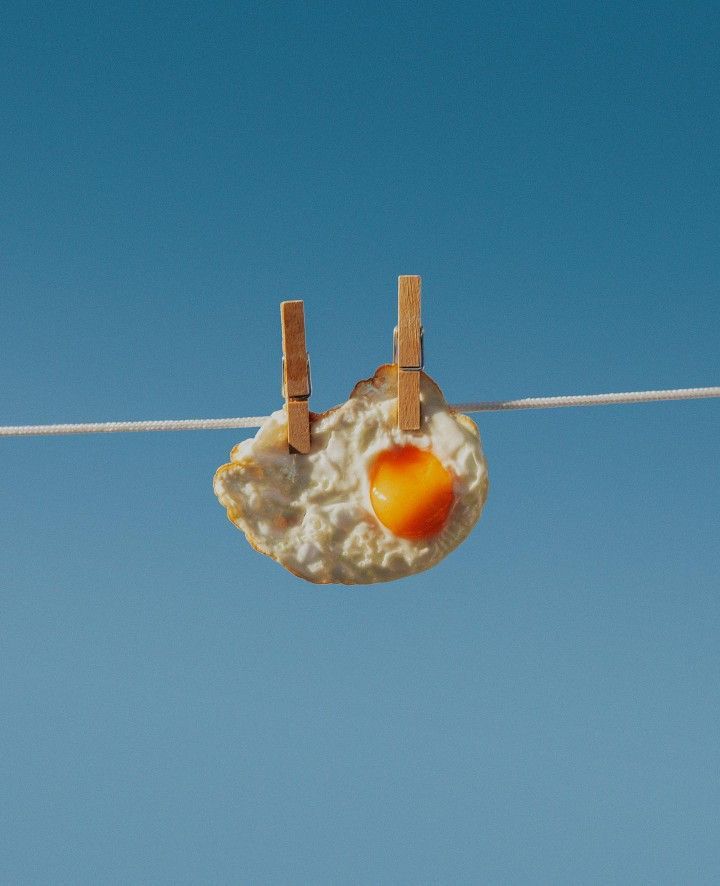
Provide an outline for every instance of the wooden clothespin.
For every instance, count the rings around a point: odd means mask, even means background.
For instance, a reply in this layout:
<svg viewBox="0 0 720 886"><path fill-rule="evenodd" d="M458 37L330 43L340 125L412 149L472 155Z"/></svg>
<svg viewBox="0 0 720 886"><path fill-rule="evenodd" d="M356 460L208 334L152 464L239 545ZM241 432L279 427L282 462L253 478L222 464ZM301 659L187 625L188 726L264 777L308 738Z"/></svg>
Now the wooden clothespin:
<svg viewBox="0 0 720 886"><path fill-rule="evenodd" d="M302 300L281 301L282 348L283 352L282 387L285 399L288 423L288 444L290 452L309 453L310 447L309 399L311 392L310 366L306 347L304 313L304 305Z"/></svg>
<svg viewBox="0 0 720 886"><path fill-rule="evenodd" d="M420 373L424 364L423 341L423 332L421 322L421 277L412 275L403 275L398 277L398 325L395 330L394 353L394 360L398 368L398 427L403 430L416 430L420 428L421 413L420 402Z"/></svg>

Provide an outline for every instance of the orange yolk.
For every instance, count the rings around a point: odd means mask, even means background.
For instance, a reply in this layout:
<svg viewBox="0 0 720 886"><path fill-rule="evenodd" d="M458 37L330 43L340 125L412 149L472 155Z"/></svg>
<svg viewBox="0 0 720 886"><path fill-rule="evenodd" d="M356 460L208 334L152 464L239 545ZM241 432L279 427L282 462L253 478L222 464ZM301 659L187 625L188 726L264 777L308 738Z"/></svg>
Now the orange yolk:
<svg viewBox="0 0 720 886"><path fill-rule="evenodd" d="M370 477L370 495L374 511L381 523L397 536L410 539L419 539L436 534L443 527L453 503L453 477L434 454L411 445L406 445L382 452L374 461Z"/></svg>

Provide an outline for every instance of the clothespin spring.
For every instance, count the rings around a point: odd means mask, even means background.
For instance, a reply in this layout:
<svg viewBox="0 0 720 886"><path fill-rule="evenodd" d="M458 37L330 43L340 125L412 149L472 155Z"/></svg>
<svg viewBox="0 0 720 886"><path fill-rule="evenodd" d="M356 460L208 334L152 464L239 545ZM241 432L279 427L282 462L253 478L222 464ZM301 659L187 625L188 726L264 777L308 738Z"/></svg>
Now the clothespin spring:
<svg viewBox="0 0 720 886"><path fill-rule="evenodd" d="M408 371L420 371L424 369L424 330L421 325L420 332L420 360L419 365L405 365L399 366L399 368ZM398 328L396 325L393 332L393 351L392 364L398 364Z"/></svg>
<svg viewBox="0 0 720 886"><path fill-rule="evenodd" d="M308 353L306 361L307 369L307 393L294 393L290 399L295 400L308 400L312 394L312 384L310 366L310 357ZM286 376L286 360L285 356L282 356L281 361L281 396L286 399L286 386L285 382Z"/></svg>

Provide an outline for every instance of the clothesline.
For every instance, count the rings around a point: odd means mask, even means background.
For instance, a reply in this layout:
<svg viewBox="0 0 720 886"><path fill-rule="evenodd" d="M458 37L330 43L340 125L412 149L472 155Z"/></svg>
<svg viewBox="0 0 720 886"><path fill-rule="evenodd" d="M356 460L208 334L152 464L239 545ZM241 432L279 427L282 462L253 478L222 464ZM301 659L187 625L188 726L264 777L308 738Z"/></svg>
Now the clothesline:
<svg viewBox="0 0 720 886"><path fill-rule="evenodd" d="M450 407L456 411L470 413L515 410L645 403L650 402L714 398L720 397L720 386L599 394L540 397L493 401L484 401L454 404ZM253 416L233 418L130 421L0 426L0 436L64 435L94 433L210 430L248 428L258 428L268 416Z"/></svg>

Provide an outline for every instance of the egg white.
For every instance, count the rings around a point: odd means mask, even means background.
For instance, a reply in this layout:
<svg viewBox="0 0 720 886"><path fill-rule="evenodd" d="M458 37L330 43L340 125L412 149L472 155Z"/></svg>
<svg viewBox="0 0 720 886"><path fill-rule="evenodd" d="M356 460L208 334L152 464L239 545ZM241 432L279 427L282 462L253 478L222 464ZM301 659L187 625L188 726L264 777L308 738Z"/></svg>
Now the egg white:
<svg viewBox="0 0 720 886"><path fill-rule="evenodd" d="M467 416L450 411L439 387L427 374L421 373L422 423L419 431L403 431L397 428L397 366L382 365L372 378L358 383L347 402L321 415L311 414L311 452L306 455L288 453L285 409L273 412L253 438L241 442L232 450L230 462L217 470L213 489L232 522L245 533L251 545L300 577L316 583L364 584L392 580L431 568L465 539L482 512L488 489L487 468L477 427ZM454 502L443 528L430 538L414 540L397 537L376 518L370 499L370 471L375 457L384 450L407 444L431 451L453 475Z"/></svg>

